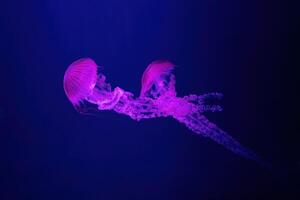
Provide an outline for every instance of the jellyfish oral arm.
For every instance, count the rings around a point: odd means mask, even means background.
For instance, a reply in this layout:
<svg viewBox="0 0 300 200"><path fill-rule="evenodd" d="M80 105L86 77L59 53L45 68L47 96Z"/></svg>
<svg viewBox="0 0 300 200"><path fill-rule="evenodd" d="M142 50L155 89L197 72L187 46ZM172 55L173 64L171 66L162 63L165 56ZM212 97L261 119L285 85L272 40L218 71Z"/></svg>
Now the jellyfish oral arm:
<svg viewBox="0 0 300 200"><path fill-rule="evenodd" d="M101 110L109 110L113 109L123 95L124 94L124 90L120 89L122 88L116 87L112 93L108 95L111 97L109 98L103 99L103 100L98 102L97 105L98 103L98 109Z"/></svg>
<svg viewBox="0 0 300 200"><path fill-rule="evenodd" d="M200 113L199 112L195 112L180 118L177 118L178 121L182 123L191 130L195 133L211 139L234 153L250 160L253 160L266 167L270 167L269 163L265 162L261 157L256 154L251 150L243 146L237 141L232 137L212 123L204 116Z"/></svg>
<svg viewBox="0 0 300 200"><path fill-rule="evenodd" d="M156 105L152 99L146 97L144 98L134 98L134 96L131 92L125 91L119 87L116 87L112 92L106 91L105 92L101 91L101 93L96 87L92 94L85 100L90 103L98 105L98 110L113 110L118 113L126 115L137 121L144 119L154 118L156 117L163 116L161 112Z"/></svg>
<svg viewBox="0 0 300 200"><path fill-rule="evenodd" d="M134 98L133 94L129 92L124 92L119 101L115 106L113 110L118 113L127 115L133 119L138 121L142 119L146 119L159 117L163 116L162 113L155 104L152 99L148 98Z"/></svg>

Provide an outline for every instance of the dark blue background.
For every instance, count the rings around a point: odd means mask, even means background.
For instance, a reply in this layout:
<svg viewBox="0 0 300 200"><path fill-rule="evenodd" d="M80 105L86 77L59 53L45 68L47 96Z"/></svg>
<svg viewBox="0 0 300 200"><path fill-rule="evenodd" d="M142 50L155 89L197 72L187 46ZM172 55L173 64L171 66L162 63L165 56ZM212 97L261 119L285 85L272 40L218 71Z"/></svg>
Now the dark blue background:
<svg viewBox="0 0 300 200"><path fill-rule="evenodd" d="M0 123L1 127L0 146L0 199L165 199L238 199L295 198L297 188L294 184L299 174L299 145L297 138L299 132L298 119L293 115L299 111L295 95L299 92L296 66L300 66L297 53L298 43L296 39L297 17L293 6L276 1L221 1L159 0L111 1L90 0L82 1L3 1L0 5L0 57L1 76L0 83ZM224 112L206 115L211 120L246 146L259 153L276 165L284 168L284 175L279 175L262 168L255 163L237 156L210 140L192 134L188 129L171 118L146 120L138 122L112 112L101 112L96 117L77 114L64 94L62 83L64 72L70 63L81 57L91 57L100 65L104 66L104 73L113 86L119 86L138 95L140 88L140 78L147 64L156 59L168 59L176 64L177 90L180 96L192 93L199 94L216 91L224 93L224 99L220 102L224 108Z"/></svg>

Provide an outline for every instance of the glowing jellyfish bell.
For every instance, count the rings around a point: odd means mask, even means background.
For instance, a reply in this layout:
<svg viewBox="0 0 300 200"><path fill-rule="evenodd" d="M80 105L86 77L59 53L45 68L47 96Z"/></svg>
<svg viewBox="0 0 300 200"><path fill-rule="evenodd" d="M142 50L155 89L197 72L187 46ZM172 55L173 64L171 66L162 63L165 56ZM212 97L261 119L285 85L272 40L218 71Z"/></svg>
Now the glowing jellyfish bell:
<svg viewBox="0 0 300 200"><path fill-rule="evenodd" d="M91 111L95 111L94 107L87 104L93 104L94 106L98 106L97 110L104 110L111 109L118 101L123 92L120 88L116 87L114 91L111 91L111 87L109 83L106 83L106 77L102 74L98 72L98 67L96 63L90 58L82 58L72 63L67 69L65 73L63 83L65 92L68 98L76 109L78 111L81 113L88 113Z"/></svg>
<svg viewBox="0 0 300 200"><path fill-rule="evenodd" d="M79 107L81 102L82 102L89 96L90 96L96 84L97 80L97 65L92 59L88 58L82 58L72 63L67 69L64 75L63 86L64 86L64 90L69 100L70 100L74 107L78 108Z"/></svg>
<svg viewBox="0 0 300 200"><path fill-rule="evenodd" d="M170 91L172 88L175 96L175 77L172 73L173 69L174 69L175 65L169 61L165 60L157 60L150 63L145 70L142 76L140 97L149 96L147 97L157 98L162 95L168 90Z"/></svg>

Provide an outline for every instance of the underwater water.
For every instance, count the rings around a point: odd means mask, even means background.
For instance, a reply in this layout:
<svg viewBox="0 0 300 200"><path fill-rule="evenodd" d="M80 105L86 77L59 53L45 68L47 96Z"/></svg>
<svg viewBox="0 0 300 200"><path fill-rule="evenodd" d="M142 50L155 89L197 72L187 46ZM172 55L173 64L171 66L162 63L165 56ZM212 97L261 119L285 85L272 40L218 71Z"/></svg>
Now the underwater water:
<svg viewBox="0 0 300 200"><path fill-rule="evenodd" d="M277 2L257 1L248 2L240 1L192 1L188 0L144 1L94 1L12 1L0 3L0 56L1 77L0 82L0 152L1 157L0 174L0 199L187 199L297 199L297 183L300 165L298 137L299 129L295 115L298 111L296 93L298 86L297 72L294 67L300 65L296 52L296 27L294 22L297 18L292 6ZM192 94L198 95L219 92L225 95L212 104L222 105L222 112L205 113L205 117L246 147L252 150L279 170L272 170L232 153L208 138L197 135L173 118L180 119L177 112L163 117L137 121L106 109L99 111L99 107L92 104L87 105L92 112L87 115L80 115L74 108L65 94L63 85L64 73L72 62L83 57L90 57L94 59L113 89L119 86L137 97L143 96L148 81L141 79L148 64L155 60L169 60L176 65L173 72L176 77L176 96L182 97ZM162 108L170 107L177 108L166 102ZM96 99L88 99L93 103Z"/></svg>

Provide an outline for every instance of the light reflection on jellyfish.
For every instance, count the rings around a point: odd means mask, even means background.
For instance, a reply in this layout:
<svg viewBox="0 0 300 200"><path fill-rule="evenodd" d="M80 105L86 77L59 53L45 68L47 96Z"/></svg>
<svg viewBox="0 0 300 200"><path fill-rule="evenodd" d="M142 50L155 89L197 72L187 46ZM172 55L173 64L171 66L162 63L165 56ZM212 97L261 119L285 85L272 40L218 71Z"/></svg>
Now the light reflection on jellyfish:
<svg viewBox="0 0 300 200"><path fill-rule="evenodd" d="M122 89L118 86L112 90L110 84L106 82L106 77L99 72L97 64L91 58L82 58L72 63L65 72L64 79L64 89L67 96L77 111L84 113L89 112L90 105L96 105L98 110L113 110L118 113L127 115L133 119L138 121L142 119L146 119L160 117L166 117L170 116L182 123L195 133L210 138L233 152L248 159L256 161L264 166L268 166L268 164L252 151L244 147L237 141L225 132L209 121L203 114L209 111L213 112L223 110L219 105L211 105L207 104L208 101L215 98L218 99L222 97L222 93L210 93L202 95L197 95L193 94L182 97L176 96L175 81L175 77L172 72L175 65L166 60L160 60L150 63L144 72L142 77L140 97L136 97L131 93Z"/></svg>

